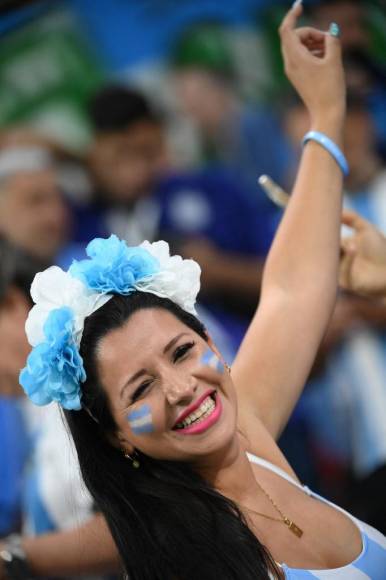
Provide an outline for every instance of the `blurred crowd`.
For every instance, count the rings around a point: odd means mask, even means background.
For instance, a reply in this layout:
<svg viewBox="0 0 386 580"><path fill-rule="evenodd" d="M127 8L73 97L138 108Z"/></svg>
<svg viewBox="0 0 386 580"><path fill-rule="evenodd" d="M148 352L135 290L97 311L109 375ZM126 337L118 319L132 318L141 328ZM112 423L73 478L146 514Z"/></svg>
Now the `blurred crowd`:
<svg viewBox="0 0 386 580"><path fill-rule="evenodd" d="M301 151L301 139L310 126L306 110L286 83L276 57L278 46L273 31L285 7L277 1L259 13L258 38L269 61L263 88L245 91L229 37L231 25L213 20L184 27L170 49L158 93L149 83L123 73L108 76L85 98L84 113L91 131L89 142L70 146L38 123L8 122L0 127L0 441L0 538L15 532L71 543L71 533L100 517L81 481L74 453L57 407L32 408L19 387L18 375L30 350L23 329L32 302L28 291L35 274L51 264L67 268L73 259L83 257L89 239L117 234L132 246L146 240L166 239L175 253L198 260L203 270L199 314L230 364L257 306L264 260L284 210L273 205L256 182L265 173L290 192ZM386 534L386 303L340 290L334 314L303 395L280 443L301 480ZM348 90L345 147L350 173L345 182L344 203L386 233L386 25L385 5L377 1L331 0L305 3L304 21L326 30L330 22L339 22ZM76 577L78 569L96 579L100 570L114 573L116 560L103 557L88 566L77 555L65 562L50 560L32 540L25 548L41 577ZM351 234L345 225L342 236Z"/></svg>

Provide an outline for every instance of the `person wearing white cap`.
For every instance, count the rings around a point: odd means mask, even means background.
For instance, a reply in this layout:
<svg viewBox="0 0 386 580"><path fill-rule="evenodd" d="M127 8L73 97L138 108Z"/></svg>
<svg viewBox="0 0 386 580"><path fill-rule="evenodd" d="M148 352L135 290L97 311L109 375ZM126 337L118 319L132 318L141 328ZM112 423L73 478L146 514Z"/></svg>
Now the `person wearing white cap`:
<svg viewBox="0 0 386 580"><path fill-rule="evenodd" d="M54 159L49 150L42 147L28 145L24 146L20 144L0 149L0 234L18 247L27 251L38 258L51 262L55 257L60 249L67 242L69 223L69 214L57 182L57 178Z"/></svg>

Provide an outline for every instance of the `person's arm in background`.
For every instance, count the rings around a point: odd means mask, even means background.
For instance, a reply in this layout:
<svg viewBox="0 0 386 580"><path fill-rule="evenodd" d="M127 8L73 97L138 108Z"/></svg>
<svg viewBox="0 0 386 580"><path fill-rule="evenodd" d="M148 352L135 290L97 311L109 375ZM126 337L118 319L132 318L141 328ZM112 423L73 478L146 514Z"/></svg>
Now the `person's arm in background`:
<svg viewBox="0 0 386 580"><path fill-rule="evenodd" d="M216 218L227 224L227 236L232 239L233 250L216 246L207 238L190 239L182 245L182 251L186 257L191 256L197 260L202 269L202 287L207 291L219 292L233 297L237 301L246 300L255 306L259 298L265 258L272 243L281 215L274 206L270 207L271 202L259 203L259 196L264 195L259 189L256 179L256 191L250 191L228 176L228 181L221 184L225 191L223 202L226 206L224 213Z"/></svg>
<svg viewBox="0 0 386 580"><path fill-rule="evenodd" d="M339 281L342 288L349 291L366 297L380 299L386 304L386 237L372 224L354 212L343 212L342 222L354 230L354 236L342 240L342 255L340 265Z"/></svg>
<svg viewBox="0 0 386 580"><path fill-rule="evenodd" d="M208 239L203 239L189 240L181 245L181 250L185 258L193 258L199 263L202 270L202 287L207 292L220 292L236 296L238 300L243 299L250 300L257 303L261 282L264 263L264 259L235 252L227 252L214 246Z"/></svg>
<svg viewBox="0 0 386 580"><path fill-rule="evenodd" d="M33 574L38 577L61 577L116 573L120 571L120 562L117 550L107 525L102 515L98 514L94 516L82 526L66 531L52 533L34 537L22 537L22 547L25 553L28 566ZM0 557L0 580L7 579L4 562ZM5 543L0 542L0 551L5 548Z"/></svg>
<svg viewBox="0 0 386 580"><path fill-rule="evenodd" d="M209 189L206 194L212 198L212 212L215 216L214 230L199 232L193 238L188 235L181 245L183 256L196 258L202 269L202 287L205 292L224 295L237 301L245 300L255 308L259 298L264 262L273 239L278 220L278 212L271 202L261 202L259 198L263 193L259 191L256 178L256 190L252 191L230 171L223 169L215 173L216 188ZM221 195L217 194L220 189Z"/></svg>

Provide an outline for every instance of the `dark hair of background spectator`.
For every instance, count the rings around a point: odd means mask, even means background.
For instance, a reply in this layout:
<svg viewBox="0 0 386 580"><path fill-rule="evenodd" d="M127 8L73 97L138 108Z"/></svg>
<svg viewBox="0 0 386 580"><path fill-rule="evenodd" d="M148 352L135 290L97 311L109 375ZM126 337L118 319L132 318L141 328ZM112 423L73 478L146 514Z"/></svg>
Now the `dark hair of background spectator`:
<svg viewBox="0 0 386 580"><path fill-rule="evenodd" d="M96 93L89 103L89 117L95 131L98 132L111 132L122 131L139 122L145 121L156 124L161 124L161 116L152 107L147 99L139 92L133 89L118 85L109 85Z"/></svg>
<svg viewBox="0 0 386 580"><path fill-rule="evenodd" d="M32 304L30 294L30 288L34 277L37 272L42 270L48 267L46 263L35 258L29 254L11 244L5 239L0 236L0 304L6 296L8 289L12 286L18 288Z"/></svg>

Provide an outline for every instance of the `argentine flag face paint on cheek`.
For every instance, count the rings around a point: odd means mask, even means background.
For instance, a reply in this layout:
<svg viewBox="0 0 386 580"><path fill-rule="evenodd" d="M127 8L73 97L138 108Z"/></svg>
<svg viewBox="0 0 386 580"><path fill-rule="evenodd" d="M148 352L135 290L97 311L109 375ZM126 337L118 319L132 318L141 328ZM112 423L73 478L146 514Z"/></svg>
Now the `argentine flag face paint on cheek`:
<svg viewBox="0 0 386 580"><path fill-rule="evenodd" d="M128 422L132 431L135 435L139 435L153 432L154 428L152 418L151 409L148 404L145 404L130 412L127 416Z"/></svg>
<svg viewBox="0 0 386 580"><path fill-rule="evenodd" d="M218 357L211 349L207 348L203 354L200 360L200 363L205 366L207 366L215 370L220 373L223 373L225 369L224 365Z"/></svg>

